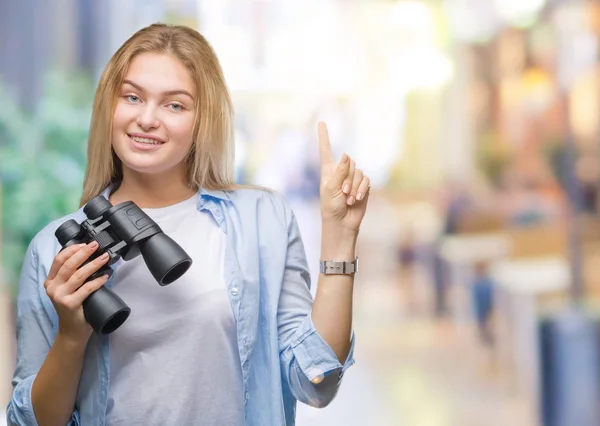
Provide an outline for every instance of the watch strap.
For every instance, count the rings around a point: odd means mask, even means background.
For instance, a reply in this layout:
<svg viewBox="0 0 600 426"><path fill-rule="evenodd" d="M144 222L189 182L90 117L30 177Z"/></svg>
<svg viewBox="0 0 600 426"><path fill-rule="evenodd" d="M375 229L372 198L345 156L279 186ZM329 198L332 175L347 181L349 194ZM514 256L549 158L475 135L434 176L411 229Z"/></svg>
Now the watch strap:
<svg viewBox="0 0 600 426"><path fill-rule="evenodd" d="M352 275L358 272L358 258L350 262L344 261L320 261L320 273L327 275Z"/></svg>

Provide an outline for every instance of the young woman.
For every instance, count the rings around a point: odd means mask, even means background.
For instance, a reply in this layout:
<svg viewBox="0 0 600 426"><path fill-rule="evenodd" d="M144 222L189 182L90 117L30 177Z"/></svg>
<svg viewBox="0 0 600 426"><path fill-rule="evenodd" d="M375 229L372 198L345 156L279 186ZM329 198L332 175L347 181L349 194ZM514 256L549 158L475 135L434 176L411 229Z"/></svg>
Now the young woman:
<svg viewBox="0 0 600 426"><path fill-rule="evenodd" d="M341 270L323 263L314 304L309 290L310 280L304 249L293 212L282 198L270 191L234 185L233 177L232 105L218 60L206 40L191 28L155 24L136 33L116 52L103 73L96 94L89 139L88 160L81 205L102 193L115 205L129 199L137 204L192 256L193 265L182 278L165 287L158 286L140 257L116 265L113 277L84 281L108 260L101 257L83 266L97 246L72 246L62 251L53 233L66 219L85 220L82 209L45 227L30 243L23 266L18 293L18 358L7 416L9 425L294 425L296 400L319 408L327 405L334 397L344 372L353 362L352 301L356 241L368 200L369 181L346 154L335 163L324 123L318 127L321 164L322 261L343 262ZM82 302L103 284L113 289L133 310L127 321L111 335L95 334L84 318Z"/></svg>

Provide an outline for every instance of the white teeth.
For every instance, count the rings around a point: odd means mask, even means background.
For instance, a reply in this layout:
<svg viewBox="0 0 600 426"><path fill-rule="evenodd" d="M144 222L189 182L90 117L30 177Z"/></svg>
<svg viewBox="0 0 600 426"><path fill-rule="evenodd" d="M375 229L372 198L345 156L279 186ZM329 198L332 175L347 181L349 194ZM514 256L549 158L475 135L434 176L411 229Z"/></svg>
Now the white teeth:
<svg viewBox="0 0 600 426"><path fill-rule="evenodd" d="M133 140L139 143L149 144L154 145L161 145L162 143L154 139L138 137L136 136L130 136Z"/></svg>

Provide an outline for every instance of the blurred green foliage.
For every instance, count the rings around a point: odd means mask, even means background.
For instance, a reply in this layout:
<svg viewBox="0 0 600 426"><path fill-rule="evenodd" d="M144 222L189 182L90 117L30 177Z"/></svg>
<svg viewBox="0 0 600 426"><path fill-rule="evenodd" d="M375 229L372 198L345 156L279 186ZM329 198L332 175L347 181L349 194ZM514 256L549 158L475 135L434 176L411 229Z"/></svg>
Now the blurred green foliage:
<svg viewBox="0 0 600 426"><path fill-rule="evenodd" d="M26 248L33 237L48 223L77 209L81 192L86 160L87 141L94 91L93 79L85 75L69 75L53 72L45 78L42 95L32 112L21 109L0 81L0 138L0 184L2 188L2 265L6 281L15 291Z"/></svg>

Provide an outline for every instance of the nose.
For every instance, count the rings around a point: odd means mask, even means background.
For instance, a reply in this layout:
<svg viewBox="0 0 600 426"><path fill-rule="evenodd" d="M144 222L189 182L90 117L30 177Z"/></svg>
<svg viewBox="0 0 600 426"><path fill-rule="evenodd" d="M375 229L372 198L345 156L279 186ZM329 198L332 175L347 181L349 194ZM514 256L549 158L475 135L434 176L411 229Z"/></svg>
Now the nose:
<svg viewBox="0 0 600 426"><path fill-rule="evenodd" d="M160 122L156 116L156 112L154 106L150 105L151 104L146 104L145 108L143 108L139 115L137 119L137 124L145 131L158 128L160 124Z"/></svg>

